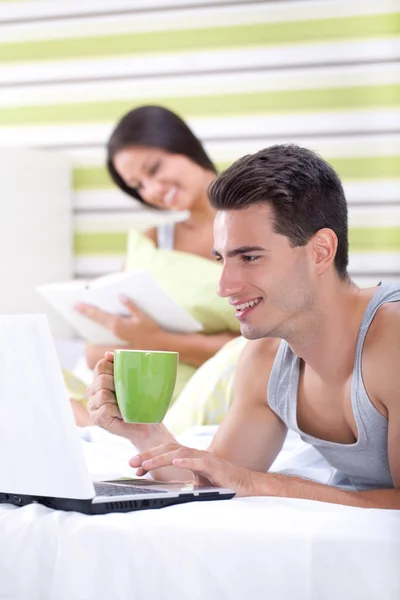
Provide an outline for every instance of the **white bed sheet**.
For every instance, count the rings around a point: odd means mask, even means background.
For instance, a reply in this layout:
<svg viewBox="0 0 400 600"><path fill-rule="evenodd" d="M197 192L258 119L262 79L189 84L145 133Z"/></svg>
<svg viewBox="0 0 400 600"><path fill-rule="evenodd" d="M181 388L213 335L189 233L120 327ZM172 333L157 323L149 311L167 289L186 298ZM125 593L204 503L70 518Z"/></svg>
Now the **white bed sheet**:
<svg viewBox="0 0 400 600"><path fill-rule="evenodd" d="M194 503L156 510L94 516L56 511L36 505L19 508L0 505L0 537L2 544L0 563L0 600L91 600L182 599L233 600L267 598L271 600L334 600L340 599L365 600L373 599L400 600L400 511L371 510L337 506L310 501L272 498L245 498L226 501ZM132 474L126 460L134 453L130 444L94 428L82 429L82 443L91 472L98 476L116 476ZM290 470L326 482L332 474L329 466L295 436L291 434L274 466L275 470ZM207 447L214 428L198 428L183 436L183 441L197 447Z"/></svg>

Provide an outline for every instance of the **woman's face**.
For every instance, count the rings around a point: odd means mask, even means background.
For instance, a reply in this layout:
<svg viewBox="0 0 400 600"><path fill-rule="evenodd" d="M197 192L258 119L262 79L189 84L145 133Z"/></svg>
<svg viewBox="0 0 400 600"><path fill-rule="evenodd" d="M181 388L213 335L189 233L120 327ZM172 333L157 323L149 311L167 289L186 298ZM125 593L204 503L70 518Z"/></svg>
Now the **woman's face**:
<svg viewBox="0 0 400 600"><path fill-rule="evenodd" d="M114 157L114 167L120 176L129 187L135 188L144 201L151 205L166 209L181 210L192 210L198 202L204 201L207 186L211 179L210 173L183 155L173 154L159 148L132 146L117 152Z"/></svg>

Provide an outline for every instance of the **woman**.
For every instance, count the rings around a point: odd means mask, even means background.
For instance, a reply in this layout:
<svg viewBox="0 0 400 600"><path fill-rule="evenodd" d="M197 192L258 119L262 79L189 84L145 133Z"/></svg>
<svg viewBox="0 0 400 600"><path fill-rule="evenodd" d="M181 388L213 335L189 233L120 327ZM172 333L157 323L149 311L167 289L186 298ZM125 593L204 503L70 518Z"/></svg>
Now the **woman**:
<svg viewBox="0 0 400 600"><path fill-rule="evenodd" d="M176 398L197 368L214 355L229 341L237 337L239 328L231 307L216 295L215 291L221 267L212 259L214 213L207 199L207 187L216 175L216 169L200 142L182 119L167 109L157 106L143 106L131 111L122 118L113 132L107 146L107 166L111 177L119 188L133 198L155 210L189 211L190 215L186 221L151 229L143 235L135 231L129 234L127 268L146 268L161 285L203 325L205 333L181 334L164 330L128 300L120 300L130 312L130 317L112 316L92 306L79 305L78 310L83 314L108 327L132 349L159 349L179 352L180 362L174 398ZM88 365L91 369L110 347L88 345L86 353Z"/></svg>

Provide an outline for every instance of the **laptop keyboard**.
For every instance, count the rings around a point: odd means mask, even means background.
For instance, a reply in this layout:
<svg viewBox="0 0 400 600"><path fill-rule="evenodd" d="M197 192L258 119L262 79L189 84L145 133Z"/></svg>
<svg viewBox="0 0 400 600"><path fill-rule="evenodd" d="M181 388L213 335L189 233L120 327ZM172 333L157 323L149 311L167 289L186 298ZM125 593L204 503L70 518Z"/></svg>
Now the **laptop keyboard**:
<svg viewBox="0 0 400 600"><path fill-rule="evenodd" d="M151 488L143 488L135 486L115 485L110 484L106 484L95 482L94 485L95 491L97 496L111 496L124 495L147 494L160 494L167 492L163 490L159 490Z"/></svg>

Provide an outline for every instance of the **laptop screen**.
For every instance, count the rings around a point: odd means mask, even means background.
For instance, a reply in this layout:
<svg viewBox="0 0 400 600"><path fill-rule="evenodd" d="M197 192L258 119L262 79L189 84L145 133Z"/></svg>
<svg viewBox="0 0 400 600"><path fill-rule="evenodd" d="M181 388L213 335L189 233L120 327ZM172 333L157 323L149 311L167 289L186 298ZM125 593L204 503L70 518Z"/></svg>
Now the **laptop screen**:
<svg viewBox="0 0 400 600"><path fill-rule="evenodd" d="M0 315L0 379L1 383L0 408L2 417L0 421L0 456L7 456L7 460L0 461L0 492L81 499L94 497L94 488L88 473L67 395L57 354L46 316L33 315Z"/></svg>

